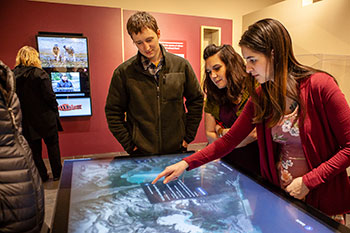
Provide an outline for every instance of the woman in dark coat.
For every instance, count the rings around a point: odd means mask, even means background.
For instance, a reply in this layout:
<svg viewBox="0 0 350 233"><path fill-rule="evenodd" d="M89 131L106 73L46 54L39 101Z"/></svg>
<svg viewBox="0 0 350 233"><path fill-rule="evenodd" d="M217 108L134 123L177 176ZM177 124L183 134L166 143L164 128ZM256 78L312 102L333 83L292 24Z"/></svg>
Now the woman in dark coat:
<svg viewBox="0 0 350 233"><path fill-rule="evenodd" d="M54 180L58 180L60 176L62 167L61 162L59 144L58 130L63 130L59 120L58 110L58 106L49 76L41 67L41 63L38 52L33 48L29 46L23 46L18 52L16 59L16 65L14 72L16 79L16 92L20 101L23 115L23 134L27 140L32 150L34 161L39 171L39 173L43 181L47 181L49 177L48 178L47 170L42 158L42 138L46 145L51 168Z"/></svg>
<svg viewBox="0 0 350 233"><path fill-rule="evenodd" d="M24 232L29 233L39 232L43 223L44 217L44 193L41 180L32 158L31 150L21 132L21 113L19 101L15 93L15 82L12 71L0 61L0 232Z"/></svg>

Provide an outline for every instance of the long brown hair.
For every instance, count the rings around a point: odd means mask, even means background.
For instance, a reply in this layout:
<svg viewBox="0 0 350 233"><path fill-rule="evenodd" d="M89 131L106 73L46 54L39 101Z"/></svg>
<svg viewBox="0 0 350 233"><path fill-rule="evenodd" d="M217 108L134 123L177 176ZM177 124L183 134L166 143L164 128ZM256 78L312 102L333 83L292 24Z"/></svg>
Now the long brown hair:
<svg viewBox="0 0 350 233"><path fill-rule="evenodd" d="M205 74L203 85L203 90L207 96L208 100L221 105L228 103L236 103L244 87L244 80L248 75L245 71L245 66L244 61L241 56L237 53L235 51L231 45L227 45L217 46L213 44L209 44L205 49L203 55L203 59L206 60L210 57L218 53L220 60L225 64L226 68L226 73L227 85L224 89L219 89L212 81L208 73Z"/></svg>
<svg viewBox="0 0 350 233"><path fill-rule="evenodd" d="M254 78L246 79L248 80L246 84L255 105L255 116L253 119L253 123L260 123L264 120L269 119L268 125L271 127L277 124L284 115L286 107L286 96L297 102L302 109L303 105L299 97L299 86L298 81L316 72L323 72L301 64L296 59L293 52L291 37L285 27L277 20L268 18L259 21L248 27L248 30L243 34L239 44L264 55L271 63L274 73L274 77L273 81L269 81L261 85L261 93L256 93Z"/></svg>

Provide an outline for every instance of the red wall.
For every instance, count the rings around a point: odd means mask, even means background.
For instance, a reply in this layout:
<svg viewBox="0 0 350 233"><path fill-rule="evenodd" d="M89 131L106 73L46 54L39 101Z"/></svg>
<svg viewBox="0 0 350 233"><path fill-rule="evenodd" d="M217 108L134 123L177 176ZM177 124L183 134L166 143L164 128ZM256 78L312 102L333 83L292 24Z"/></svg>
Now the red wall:
<svg viewBox="0 0 350 233"><path fill-rule="evenodd" d="M0 59L12 68L14 67L16 52L24 45L29 45L36 47L35 35L40 31L64 32L73 33L83 33L88 39L89 58L90 70L90 80L93 116L88 117L61 118L64 130L60 134L60 145L62 156L82 155L96 153L102 153L114 151L121 151L122 147L116 141L109 131L106 122L104 112L105 101L112 73L115 67L122 62L121 37L121 9L70 5L33 2L22 0L9 0L1 2L0 13L0 22L2 22L2 35L0 38Z"/></svg>
<svg viewBox="0 0 350 233"><path fill-rule="evenodd" d="M82 33L88 37L91 94L93 115L88 117L61 118L64 130L60 135L60 146L62 156L70 156L123 151L122 147L109 132L104 113L104 106L112 74L115 68L122 62L121 9L100 7L82 6L63 4L32 2L24 0L7 0L0 3L0 22L2 22L2 32L0 38L0 59L13 69L17 51L24 45L36 46L35 35L40 31ZM198 77L200 73L200 25L222 27L222 43L232 43L232 21L228 20L190 16L152 13L157 19L161 32L161 40L185 40L187 48L187 58L192 65ZM136 53L136 48L125 30L124 34L125 48L125 57L128 58ZM195 141L200 142L206 141L202 122ZM124 11L124 24L133 11Z"/></svg>

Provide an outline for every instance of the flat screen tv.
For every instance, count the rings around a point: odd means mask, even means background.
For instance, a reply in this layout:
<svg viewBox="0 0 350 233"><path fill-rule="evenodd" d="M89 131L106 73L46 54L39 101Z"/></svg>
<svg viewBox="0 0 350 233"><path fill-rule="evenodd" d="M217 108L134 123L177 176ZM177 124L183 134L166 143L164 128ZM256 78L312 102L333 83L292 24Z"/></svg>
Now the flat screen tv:
<svg viewBox="0 0 350 233"><path fill-rule="evenodd" d="M90 89L89 60L88 57L88 45L87 38L79 34L54 33L44 32L40 32L36 37L37 45L43 69L48 73L51 79L53 89L56 95L60 117L81 116L92 116Z"/></svg>

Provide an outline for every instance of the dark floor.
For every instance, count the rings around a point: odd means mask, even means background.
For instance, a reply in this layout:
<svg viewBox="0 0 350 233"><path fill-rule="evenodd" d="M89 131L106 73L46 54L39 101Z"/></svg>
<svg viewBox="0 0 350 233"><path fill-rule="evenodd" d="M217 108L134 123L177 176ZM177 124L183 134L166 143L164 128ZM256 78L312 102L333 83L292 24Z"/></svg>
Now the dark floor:
<svg viewBox="0 0 350 233"><path fill-rule="evenodd" d="M47 233L48 231L51 227L54 214L56 200L57 192L59 185L59 181L53 181L49 163L47 159L45 159L45 163L49 173L50 177L48 181L44 183L45 201L45 223L43 227L43 229L41 233ZM98 154L81 156L69 157L64 157L64 159L72 159L98 157L113 157L117 156L126 155L126 153L124 152L114 152L116 153ZM189 146L189 150L197 151L205 147L207 143L199 143L197 144L190 144ZM350 215L347 215L347 225L350 229ZM348 168L348 172L350 176L350 168Z"/></svg>

